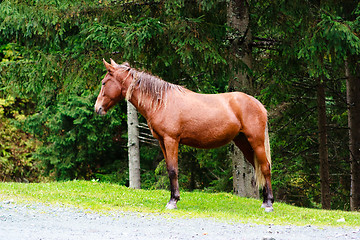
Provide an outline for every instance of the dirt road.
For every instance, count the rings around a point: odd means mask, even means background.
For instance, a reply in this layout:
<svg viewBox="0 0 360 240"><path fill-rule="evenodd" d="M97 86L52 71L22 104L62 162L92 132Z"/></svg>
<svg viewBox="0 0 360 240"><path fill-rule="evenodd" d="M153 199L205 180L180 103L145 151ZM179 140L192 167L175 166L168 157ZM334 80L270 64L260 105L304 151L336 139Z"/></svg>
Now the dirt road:
<svg viewBox="0 0 360 240"><path fill-rule="evenodd" d="M57 206L49 206L42 204L30 204L28 205L20 204L10 201L4 201L0 203L0 240L71 240L105 240L114 239L135 240L139 239L154 240L180 239L183 240L198 239L219 240L244 239L248 240L293 239L309 240L328 239L337 239L341 240L348 239L360 239L360 229L305 226L282 226L230 223L226 223L208 219L193 218L183 219L167 217L154 214L132 213L115 213L109 212L101 214L72 208Z"/></svg>

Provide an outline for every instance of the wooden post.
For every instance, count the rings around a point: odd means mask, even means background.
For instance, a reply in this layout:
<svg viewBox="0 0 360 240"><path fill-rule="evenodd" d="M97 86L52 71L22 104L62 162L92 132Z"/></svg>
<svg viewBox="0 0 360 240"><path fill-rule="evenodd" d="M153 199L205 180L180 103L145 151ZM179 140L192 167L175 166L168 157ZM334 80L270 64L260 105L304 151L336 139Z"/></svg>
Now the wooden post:
<svg viewBox="0 0 360 240"><path fill-rule="evenodd" d="M140 189L141 180L140 179L140 161L139 138L139 131L138 126L139 124L137 110L128 100L127 105L127 112L128 134L128 147L129 169L129 188Z"/></svg>

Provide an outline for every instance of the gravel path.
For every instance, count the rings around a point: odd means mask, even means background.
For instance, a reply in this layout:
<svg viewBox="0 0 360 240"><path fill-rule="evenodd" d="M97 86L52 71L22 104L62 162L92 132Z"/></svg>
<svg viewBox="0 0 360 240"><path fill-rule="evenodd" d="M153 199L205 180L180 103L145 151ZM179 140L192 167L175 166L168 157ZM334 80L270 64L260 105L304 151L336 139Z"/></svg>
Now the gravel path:
<svg viewBox="0 0 360 240"><path fill-rule="evenodd" d="M9 201L0 202L0 240L96 240L122 239L127 240L135 240L139 239L154 240L180 239L183 240L197 239L220 240L242 239L251 240L264 240L299 239L303 240L336 239L342 240L347 239L360 239L360 229L344 228L334 228L328 227L322 228L311 226L283 226L230 223L219 222L211 219L190 219L166 218L155 214L117 213L100 214L73 208L36 204L24 205Z"/></svg>

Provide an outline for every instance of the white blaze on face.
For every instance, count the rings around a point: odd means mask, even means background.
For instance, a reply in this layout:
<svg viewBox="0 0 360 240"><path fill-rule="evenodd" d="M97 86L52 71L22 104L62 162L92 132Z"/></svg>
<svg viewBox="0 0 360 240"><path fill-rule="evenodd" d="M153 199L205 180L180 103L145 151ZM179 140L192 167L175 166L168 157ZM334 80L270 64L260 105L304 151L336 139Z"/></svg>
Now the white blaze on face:
<svg viewBox="0 0 360 240"><path fill-rule="evenodd" d="M103 97L102 97L101 101L99 97L101 96L102 90L101 88L101 90L95 104L94 108L96 113L101 114L99 115L103 115L107 113L106 112L104 109L103 103L104 99Z"/></svg>

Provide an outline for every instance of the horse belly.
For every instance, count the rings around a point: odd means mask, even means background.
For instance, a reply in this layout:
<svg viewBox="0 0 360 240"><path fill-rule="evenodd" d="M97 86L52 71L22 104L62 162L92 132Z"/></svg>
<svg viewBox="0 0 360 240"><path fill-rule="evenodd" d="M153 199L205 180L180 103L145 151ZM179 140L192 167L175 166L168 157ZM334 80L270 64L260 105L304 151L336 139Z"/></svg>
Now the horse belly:
<svg viewBox="0 0 360 240"><path fill-rule="evenodd" d="M233 138L229 138L227 139L225 138L220 140L218 139L214 139L210 141L209 142L207 138L206 141L201 140L203 139L184 138L186 139L181 139L180 143L185 145L197 148L206 149L208 149L220 147L225 145L230 142Z"/></svg>
<svg viewBox="0 0 360 240"><path fill-rule="evenodd" d="M207 149L210 148L214 148L222 146L228 143L232 140L238 135L240 128L240 123L236 121L229 121L229 119L222 121L218 119L214 119L209 121L201 121L198 123L194 123L194 121L191 121L183 127L183 130L180 137L180 143L190 146L198 148L203 148Z"/></svg>

